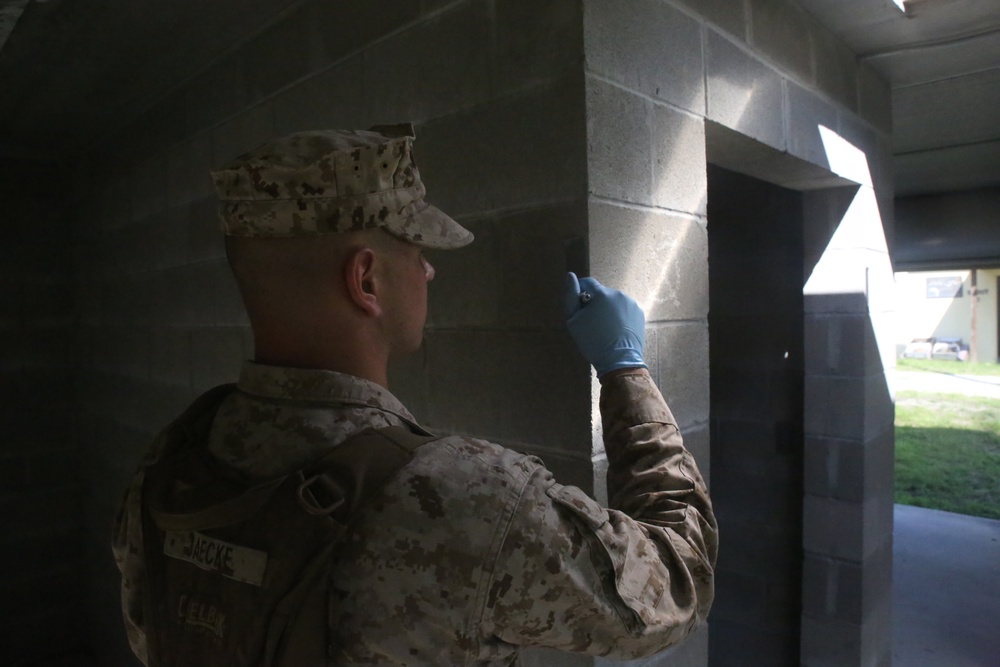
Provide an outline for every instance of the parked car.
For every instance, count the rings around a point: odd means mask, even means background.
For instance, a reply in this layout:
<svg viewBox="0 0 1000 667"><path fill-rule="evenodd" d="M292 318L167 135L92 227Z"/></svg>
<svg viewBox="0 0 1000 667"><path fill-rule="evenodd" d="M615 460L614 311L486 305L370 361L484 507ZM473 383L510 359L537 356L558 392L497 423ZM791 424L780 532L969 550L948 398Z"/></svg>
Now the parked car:
<svg viewBox="0 0 1000 667"><path fill-rule="evenodd" d="M963 361L968 360L968 347L964 345L961 338L939 338L934 342L930 358L937 359Z"/></svg>
<svg viewBox="0 0 1000 667"><path fill-rule="evenodd" d="M936 338L916 338L906 345L902 353L902 357L907 358L911 358L930 359L932 355L934 346L936 342Z"/></svg>

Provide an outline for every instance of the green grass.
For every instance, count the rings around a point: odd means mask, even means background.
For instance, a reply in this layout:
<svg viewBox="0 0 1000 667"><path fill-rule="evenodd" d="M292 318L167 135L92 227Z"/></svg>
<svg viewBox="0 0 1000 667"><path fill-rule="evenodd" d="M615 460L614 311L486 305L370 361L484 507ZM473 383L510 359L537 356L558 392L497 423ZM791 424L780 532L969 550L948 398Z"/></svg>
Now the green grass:
<svg viewBox="0 0 1000 667"><path fill-rule="evenodd" d="M953 374L1000 376L1000 364L983 362L965 362L946 360L901 358L896 361L898 370L926 371Z"/></svg>
<svg viewBox="0 0 1000 667"><path fill-rule="evenodd" d="M909 391L898 393L896 403L896 428L895 502L995 519L1000 519L1000 400L951 394L927 394Z"/></svg>

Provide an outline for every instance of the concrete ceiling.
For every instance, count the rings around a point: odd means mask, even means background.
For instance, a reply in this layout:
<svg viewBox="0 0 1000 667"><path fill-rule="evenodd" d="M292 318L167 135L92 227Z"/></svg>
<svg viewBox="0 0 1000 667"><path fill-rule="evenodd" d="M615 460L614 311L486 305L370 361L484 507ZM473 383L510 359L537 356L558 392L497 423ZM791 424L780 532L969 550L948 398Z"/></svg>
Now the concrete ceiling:
<svg viewBox="0 0 1000 667"><path fill-rule="evenodd" d="M137 116L164 95L198 72L202 65L258 31L301 0L0 0L0 155L65 159L76 155L107 135L117 122ZM897 195L908 195L1000 185L1000 0L911 0L904 15L891 0L797 0L892 82L895 131L894 138Z"/></svg>
<svg viewBox="0 0 1000 667"><path fill-rule="evenodd" d="M892 87L896 189L897 196L935 193L1000 185L1000 0L907 0L905 14L890 0L799 0L800 4L834 32L858 54L890 81Z"/></svg>

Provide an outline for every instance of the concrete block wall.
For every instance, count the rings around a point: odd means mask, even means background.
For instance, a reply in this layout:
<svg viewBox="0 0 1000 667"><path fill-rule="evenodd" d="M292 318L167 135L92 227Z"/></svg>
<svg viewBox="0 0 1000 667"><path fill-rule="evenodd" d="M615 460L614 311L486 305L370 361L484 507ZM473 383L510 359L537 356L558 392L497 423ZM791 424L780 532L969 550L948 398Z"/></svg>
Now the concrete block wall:
<svg viewBox="0 0 1000 667"><path fill-rule="evenodd" d="M878 219L858 212L874 207L872 188L864 186L847 190L806 192L808 256L819 257L805 295L806 385L804 496L803 655L808 665L891 665L892 551L894 438L894 408L889 375L894 367L895 353L890 301L893 287L884 239L863 232ZM838 274L837 283L856 285L835 292L828 289L832 274Z"/></svg>
<svg viewBox="0 0 1000 667"><path fill-rule="evenodd" d="M235 380L241 360L252 356L252 339L224 260L208 169L272 137L297 130L365 126L411 119L417 126L416 154L432 200L475 232L479 240L466 250L429 256L437 268L425 345L418 354L391 370L391 387L429 428L486 437L542 456L559 478L593 491L591 384L587 367L562 327L559 294L565 269L586 270L586 134L581 5L572 0L460 0L451 2L388 0L362 3L301 2L278 15L124 129L109 127L109 140L77 166L76 195L79 211L73 254L79 357L77 421L86 464L85 551L89 628L102 665L132 664L120 620L117 574L109 552L108 534L122 490L150 439L197 394L215 384Z"/></svg>
<svg viewBox="0 0 1000 667"><path fill-rule="evenodd" d="M800 266L794 303L769 304L784 321L798 316L801 352L820 344L815 321L802 322L804 304L801 289L821 256L835 255L856 269L842 274L876 297L877 305L864 311L872 331L844 330L843 347L861 347L885 334L886 241L892 240L891 111L888 85L797 4L789 0L626 0L614 3L584 1L590 213L589 254L594 275L636 293L651 314L649 338L656 341L666 331L689 331L683 347L656 344L652 366L687 431L707 432L709 381L703 349L728 346L706 327L708 269L703 232L713 224L711 209L706 211L706 162L797 190L831 188L824 222L812 221L820 212L803 205L795 217L801 226ZM721 648L746 646L751 636L754 658L762 664L862 665L817 640L828 621L833 632L844 629L831 618L796 620L803 603L800 592L814 590L816 568L803 569L803 554L818 533L831 544L826 528L803 504L803 449L815 443L800 437L790 457L772 450L750 454L759 470L781 468L776 491L767 483L761 490L773 511L764 518L786 555L747 578L719 581L742 610L771 608L770 617L712 622L711 664L745 664L746 653L726 655ZM805 407L781 426L765 387L774 376L735 373L718 391L729 392L733 409L758 415L738 426L753 437L790 445L788 432L811 428L813 419L832 423L840 412L862 441L876 440L892 451L882 427L892 408L876 382L819 384L801 358L797 369L807 377L798 384L812 408ZM863 609L885 605L882 561L858 561L863 576L852 580L852 593L874 601ZM892 532L879 511L864 513L864 534L881 543ZM747 554L759 539L738 532L723 535L723 553ZM853 629L888 646L884 627L860 615L852 617ZM852 246L841 233L833 253L827 246L846 218L863 239ZM883 486L862 484L863 503L883 507L887 497ZM866 463L866 479L884 475L885 451ZM727 488L719 488L718 470L711 472L720 515L725 513ZM820 467L847 491L859 482L836 475L829 460ZM708 450L707 434L701 456L723 463L732 452ZM771 622L782 629L760 643L759 624ZM819 244L816 229L826 224L828 236ZM809 633L798 648L798 627ZM775 420L762 429L759 414ZM798 552L798 561L789 563L789 549ZM811 540L804 545L790 542L797 536ZM810 301L810 314L825 305ZM725 602L713 620L725 616ZM811 389L820 385L830 390L826 394ZM747 501L732 499L731 509ZM879 352L880 364L892 366Z"/></svg>
<svg viewBox="0 0 1000 667"><path fill-rule="evenodd" d="M0 163L0 201L3 205L4 224L0 228L0 427L0 564L0 616L5 620L0 631L0 662L13 665L29 659L41 664L60 664L85 644L83 566L78 547L81 537L83 487L80 473L81 457L74 434L72 364L72 298L69 255L68 174L61 164L4 158Z"/></svg>
<svg viewBox="0 0 1000 667"><path fill-rule="evenodd" d="M593 401L596 388L560 324L557 305L561 274L570 268L635 293L649 314L649 363L703 469L709 473L709 304L706 161L739 163L741 154L712 151L712 127L721 127L831 174L849 171L832 163L818 127L822 123L864 149L870 168L869 190L886 218L888 90L796 5L778 0L583 0L440 0L334 3L307 0L286 7L166 96L126 128L109 127L105 144L78 164L74 205L79 215L72 256L78 361L75 426L83 454L88 615L103 664L131 664L118 616L117 576L107 548L108 529L122 489L150 438L199 391L235 378L240 360L252 354L252 340L222 256L208 169L278 134L320 127L358 127L407 119L417 123L417 155L433 202L453 214L479 236L470 249L431 257L439 272L431 290L431 319L424 349L392 370L391 387L432 429L481 435L541 455L560 477L591 490L605 465ZM673 654L636 664L707 665L708 634L704 632ZM792 44L776 44L766 36L798 30ZM590 659L561 656L571 664L591 664Z"/></svg>

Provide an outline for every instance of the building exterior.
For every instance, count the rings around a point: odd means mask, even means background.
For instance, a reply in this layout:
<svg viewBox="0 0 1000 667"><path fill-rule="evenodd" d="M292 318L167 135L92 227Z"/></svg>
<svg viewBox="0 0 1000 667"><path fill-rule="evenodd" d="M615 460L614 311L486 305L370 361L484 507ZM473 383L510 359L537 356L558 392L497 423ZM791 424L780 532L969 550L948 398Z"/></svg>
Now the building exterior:
<svg viewBox="0 0 1000 667"><path fill-rule="evenodd" d="M1000 317L997 294L1000 289L1000 269L972 269L961 271L896 272L897 298L897 317L896 342L897 350L901 355L907 343L917 338L943 338L960 339L968 351L968 360L995 363L1000 362Z"/></svg>

